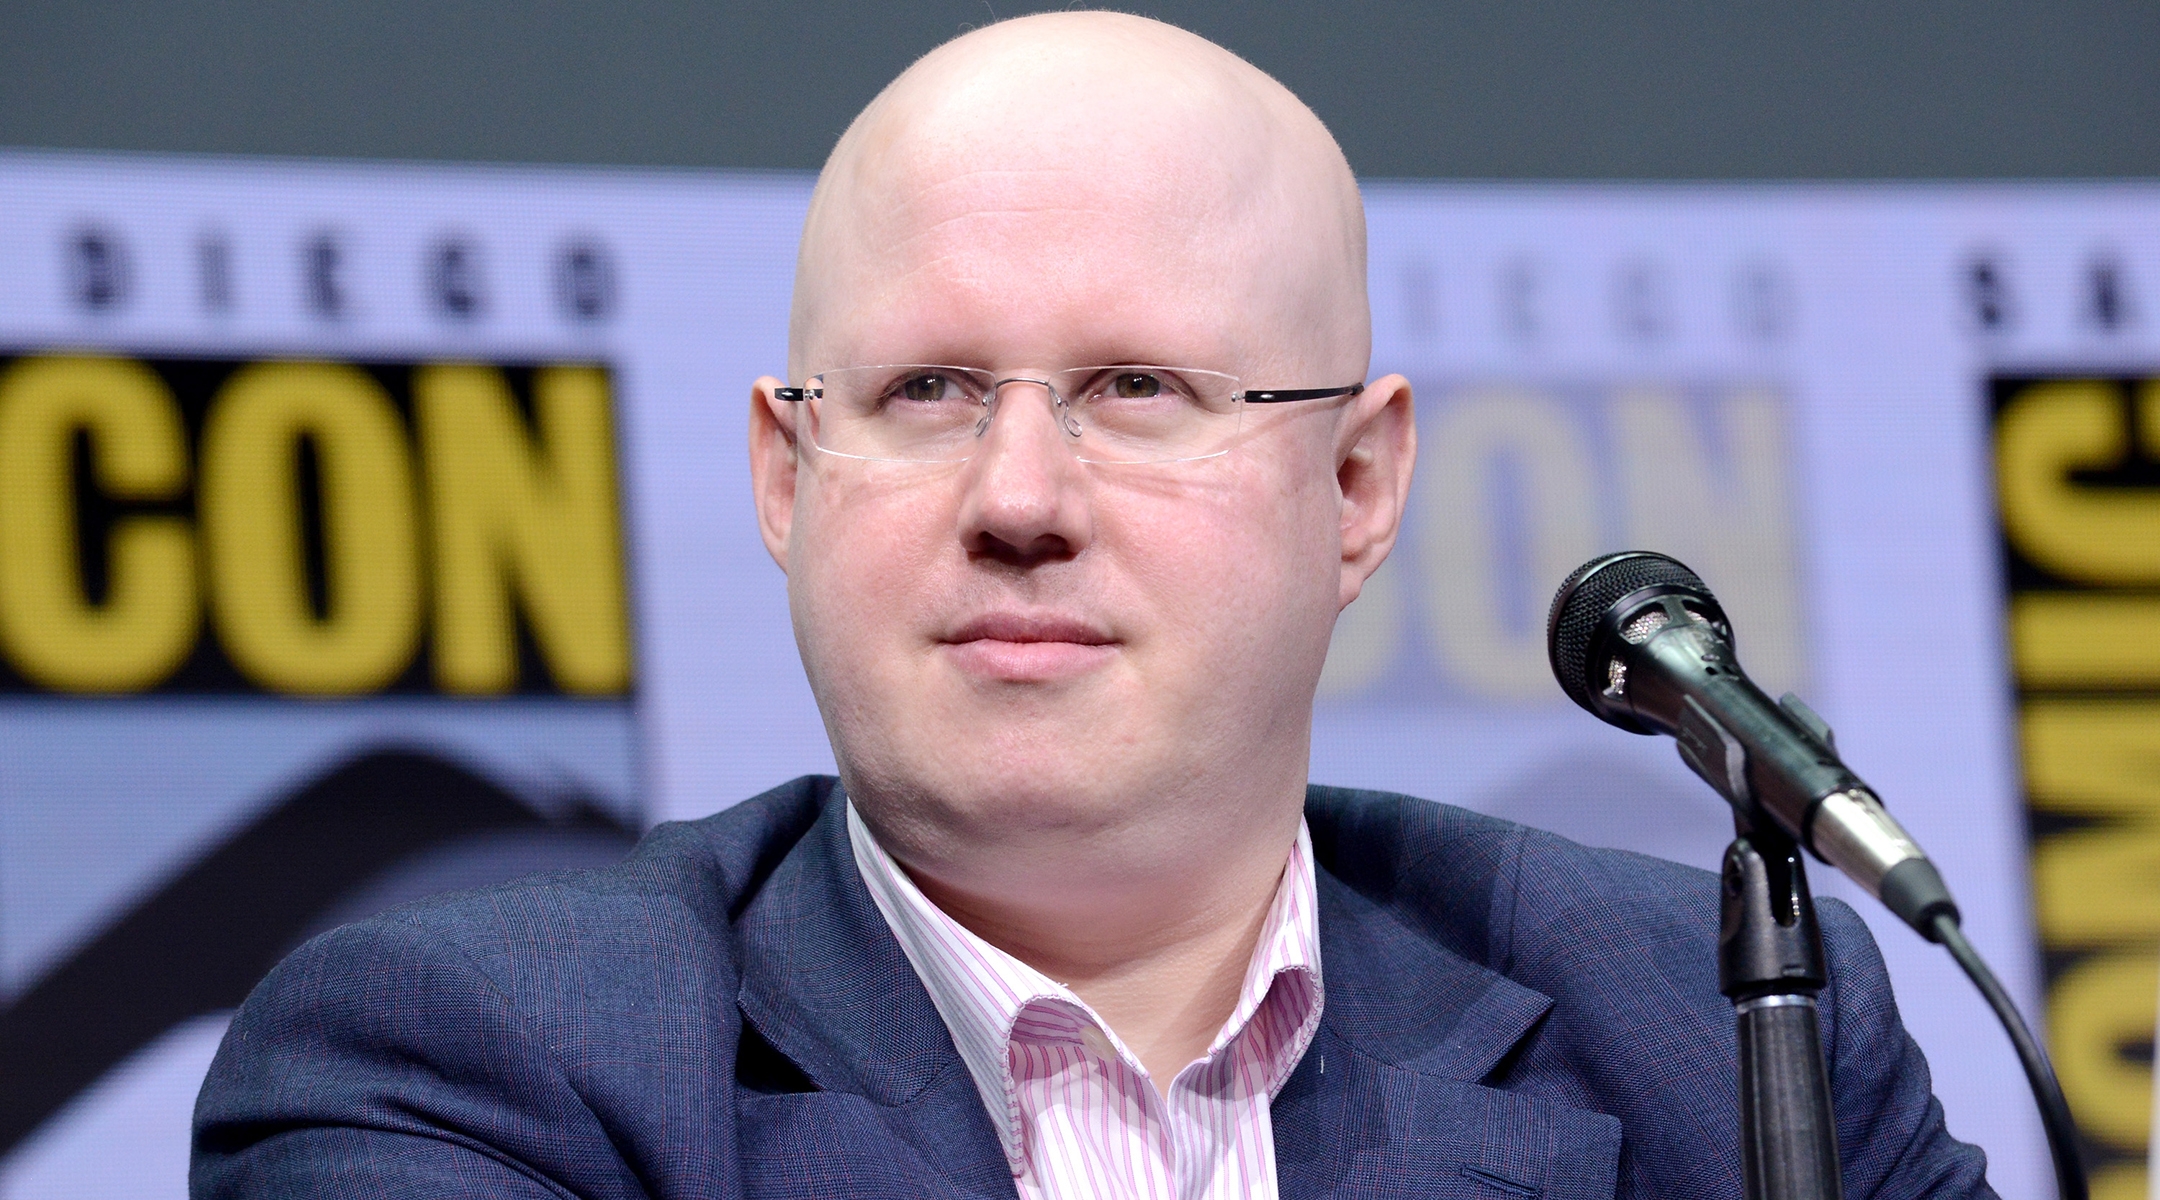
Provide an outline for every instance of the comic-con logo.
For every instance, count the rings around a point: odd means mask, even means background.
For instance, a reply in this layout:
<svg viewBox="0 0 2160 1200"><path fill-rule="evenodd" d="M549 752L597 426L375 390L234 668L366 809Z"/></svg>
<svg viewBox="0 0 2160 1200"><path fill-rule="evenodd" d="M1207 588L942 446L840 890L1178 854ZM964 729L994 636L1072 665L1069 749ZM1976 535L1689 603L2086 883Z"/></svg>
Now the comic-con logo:
<svg viewBox="0 0 2160 1200"><path fill-rule="evenodd" d="M2047 982L2051 1048L2065 1090L2099 1165L2094 1191L2127 1183L2143 1161L2151 1119L2152 1045L2160 983L2160 627L2160 378L2014 377L1994 381L1992 401L2001 546L2008 589L2008 633L2017 690L2024 782L2033 835L2034 902Z"/></svg>
<svg viewBox="0 0 2160 1200"><path fill-rule="evenodd" d="M334 697L382 692L623 694L631 672L609 377L599 366L139 359L39 353L0 362L0 690L94 693L245 691Z"/></svg>

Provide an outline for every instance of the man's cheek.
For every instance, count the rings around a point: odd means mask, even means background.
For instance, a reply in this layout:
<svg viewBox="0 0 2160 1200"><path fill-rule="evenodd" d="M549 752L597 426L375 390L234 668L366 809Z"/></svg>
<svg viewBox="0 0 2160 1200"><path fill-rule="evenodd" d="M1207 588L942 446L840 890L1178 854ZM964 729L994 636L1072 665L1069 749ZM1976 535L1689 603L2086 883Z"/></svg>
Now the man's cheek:
<svg viewBox="0 0 2160 1200"><path fill-rule="evenodd" d="M828 572L823 582L833 620L825 633L843 643L861 644L867 654L890 656L896 643L919 641L936 636L936 615L930 608L930 564L901 539L860 528L836 540L826 561Z"/></svg>
<svg viewBox="0 0 2160 1200"><path fill-rule="evenodd" d="M1191 522L1166 556L1169 577L1164 582L1171 589L1189 595L1204 609L1238 609L1264 596L1273 596L1287 564L1281 543L1269 529L1249 515L1212 514L1213 520Z"/></svg>

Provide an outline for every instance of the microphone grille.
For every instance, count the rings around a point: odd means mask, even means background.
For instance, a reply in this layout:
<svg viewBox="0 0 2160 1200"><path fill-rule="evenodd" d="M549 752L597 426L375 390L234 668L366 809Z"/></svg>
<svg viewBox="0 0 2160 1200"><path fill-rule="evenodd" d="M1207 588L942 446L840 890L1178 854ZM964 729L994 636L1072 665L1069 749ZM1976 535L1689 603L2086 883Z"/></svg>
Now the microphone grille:
<svg viewBox="0 0 2160 1200"><path fill-rule="evenodd" d="M1586 563L1571 573L1556 592L1548 617L1548 656L1555 677L1569 697L1585 709L1596 712L1590 699L1603 681L1592 682L1588 660L1593 636L1600 620L1613 605L1629 595L1646 587L1669 585L1710 596L1708 588L1693 571L1670 557L1646 551L1628 551L1603 556Z"/></svg>

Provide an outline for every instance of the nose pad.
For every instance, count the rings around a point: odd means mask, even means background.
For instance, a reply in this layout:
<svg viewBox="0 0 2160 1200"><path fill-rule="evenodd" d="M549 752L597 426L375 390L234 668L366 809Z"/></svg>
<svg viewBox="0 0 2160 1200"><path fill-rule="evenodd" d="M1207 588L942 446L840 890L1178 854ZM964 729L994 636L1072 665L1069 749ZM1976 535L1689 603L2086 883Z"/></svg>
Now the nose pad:
<svg viewBox="0 0 2160 1200"><path fill-rule="evenodd" d="M985 404L984 411L974 428L974 436L980 438L986 435L1001 405L1006 386L1013 384L1027 384L1041 389L1052 410L1054 420L1061 432L1067 437L1076 440L1082 436L1083 427L1071 410L1066 400L1048 379L1024 377L1011 377L998 380Z"/></svg>

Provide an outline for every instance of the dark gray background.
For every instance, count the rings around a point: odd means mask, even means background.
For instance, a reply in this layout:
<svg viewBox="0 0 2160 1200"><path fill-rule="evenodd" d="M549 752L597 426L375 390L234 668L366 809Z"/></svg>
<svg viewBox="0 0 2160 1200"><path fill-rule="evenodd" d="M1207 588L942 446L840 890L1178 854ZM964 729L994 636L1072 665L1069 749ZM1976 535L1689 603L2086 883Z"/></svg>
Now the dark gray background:
<svg viewBox="0 0 2160 1200"><path fill-rule="evenodd" d="M1139 9L1213 37L1279 77L1319 110L1363 176L1566 178L1812 178L2111 177L2160 175L2160 4L2150 0L1893 0L1889 3L1635 0L1282 3L1169 0ZM921 0L909 3L505 0L6 0L0 11L0 145L435 159L813 169L850 116L913 57L972 24L1053 6L1002 0ZM1103 63L1103 86L1119 86L1118 64Z"/></svg>

